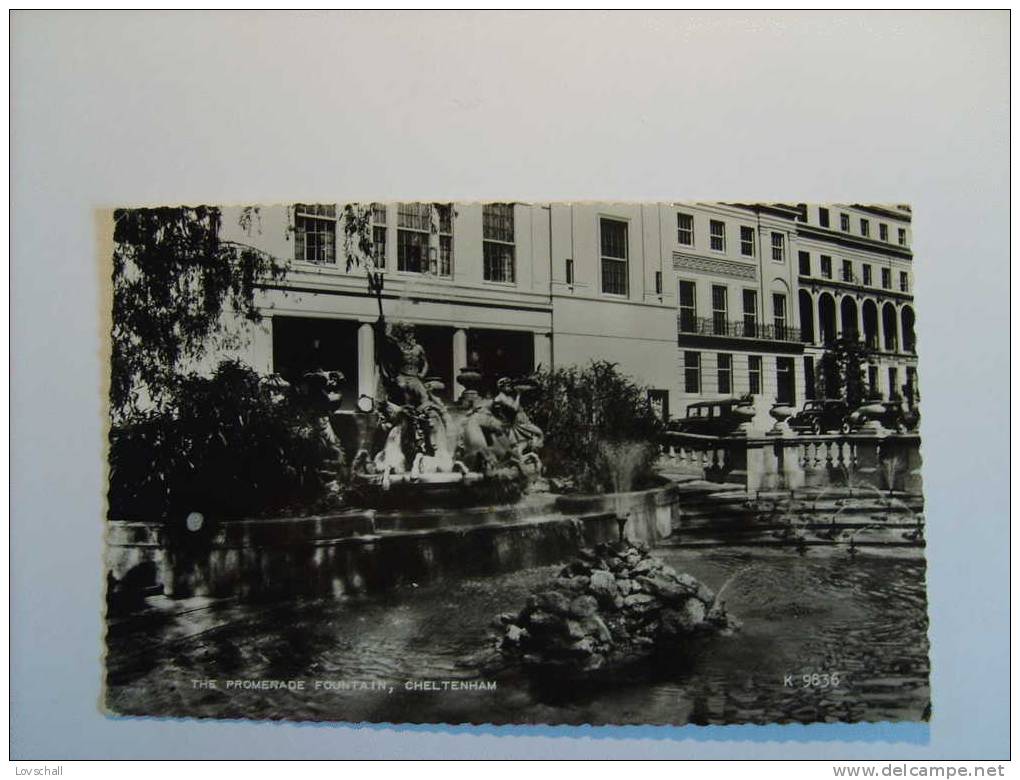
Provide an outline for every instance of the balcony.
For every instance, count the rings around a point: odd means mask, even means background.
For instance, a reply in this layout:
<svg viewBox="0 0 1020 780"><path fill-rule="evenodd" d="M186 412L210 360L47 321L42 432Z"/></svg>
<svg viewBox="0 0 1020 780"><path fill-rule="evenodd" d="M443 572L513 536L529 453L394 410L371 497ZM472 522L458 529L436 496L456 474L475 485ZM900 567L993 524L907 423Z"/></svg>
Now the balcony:
<svg viewBox="0 0 1020 780"><path fill-rule="evenodd" d="M693 317L682 313L677 316L679 335L712 336L785 342L800 342L804 340L799 329L792 326L764 325L750 318L744 320L732 321L717 317Z"/></svg>

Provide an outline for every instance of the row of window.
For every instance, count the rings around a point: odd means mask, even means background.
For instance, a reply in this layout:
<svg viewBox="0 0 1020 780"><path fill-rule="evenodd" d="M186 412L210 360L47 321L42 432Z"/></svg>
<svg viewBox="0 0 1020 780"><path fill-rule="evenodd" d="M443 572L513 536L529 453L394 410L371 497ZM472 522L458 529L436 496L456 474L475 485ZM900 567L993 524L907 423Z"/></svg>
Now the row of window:
<svg viewBox="0 0 1020 780"><path fill-rule="evenodd" d="M854 272L853 261L843 258L840 273L840 280L847 283L859 283L864 286L874 286L872 264L863 263L861 267L861 276L859 280ZM833 264L831 255L819 255L819 277L827 279L833 279ZM812 268L810 252L805 251L799 251L799 275L804 276L812 276ZM892 290L892 270L888 268L881 268L881 289ZM905 271L899 271L899 290L904 293L909 292L909 274Z"/></svg>
<svg viewBox="0 0 1020 780"><path fill-rule="evenodd" d="M794 359L789 357L776 357L776 379L777 399L784 403L793 403L795 394ZM702 353L698 351L683 351L684 393L701 395L703 382ZM729 353L716 353L716 392L725 395L734 393L734 356ZM748 393L755 394L762 394L763 358L759 355L747 355Z"/></svg>
<svg viewBox="0 0 1020 780"><path fill-rule="evenodd" d="M694 216L688 213L677 212L677 237L678 245L695 248ZM720 220L709 220L709 250L723 253L727 251L727 224ZM739 228L739 248L741 256L750 257L756 256L756 235L754 227L742 225ZM770 234L770 247L771 257L774 261L781 262L785 261L785 233L773 231Z"/></svg>
<svg viewBox="0 0 1020 780"><path fill-rule="evenodd" d="M454 213L452 204L428 203L399 203L397 207L397 233L396 262L398 271L409 273L425 273L448 278L452 276L454 257ZM483 277L486 281L515 283L514 204L494 203L483 205ZM333 266L337 261L337 206L298 204L295 208L295 260ZM390 255L387 245L387 210L384 204L373 203L370 210L373 260L378 267L385 268Z"/></svg>
<svg viewBox="0 0 1020 780"><path fill-rule="evenodd" d="M712 332L718 335L741 335L754 338L759 335L758 291L753 289L743 289L742 294L742 318L738 332L734 333L730 326L729 316L728 287L724 285L711 285L712 311ZM696 286L693 281L678 280L679 331L689 333L698 332ZM782 293L772 293L773 328L778 338L783 339L788 330L787 297Z"/></svg>
<svg viewBox="0 0 1020 780"><path fill-rule="evenodd" d="M858 223L860 236L871 238L871 218L860 217ZM819 225L827 228L831 227L830 220L830 210L825 207L818 207L818 214ZM842 211L839 215L840 228L841 232L851 232L851 215ZM885 242L890 242L888 223L878 222L878 240ZM907 246L907 232L905 228L897 227L897 243L901 246Z"/></svg>

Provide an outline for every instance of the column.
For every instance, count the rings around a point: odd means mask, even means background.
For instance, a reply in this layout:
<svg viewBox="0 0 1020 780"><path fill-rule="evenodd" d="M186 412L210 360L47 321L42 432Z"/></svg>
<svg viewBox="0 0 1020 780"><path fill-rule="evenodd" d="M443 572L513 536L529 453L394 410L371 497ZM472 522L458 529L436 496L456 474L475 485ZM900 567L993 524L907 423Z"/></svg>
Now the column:
<svg viewBox="0 0 1020 780"><path fill-rule="evenodd" d="M856 312L857 318L857 340L862 343L865 339L864 332L863 303L863 299L859 297L855 297Z"/></svg>
<svg viewBox="0 0 1020 780"><path fill-rule="evenodd" d="M902 305L896 307L896 323L897 345L897 352L902 353L906 351L905 346L903 328Z"/></svg>
<svg viewBox="0 0 1020 780"><path fill-rule="evenodd" d="M533 333L534 345L534 368L541 366L547 370L551 369L552 356L551 337L548 333Z"/></svg>
<svg viewBox="0 0 1020 780"><path fill-rule="evenodd" d="M464 389L457 381L457 376L460 370L467 365L467 333L465 329L455 329L452 340L454 384L453 391L453 396L455 400L459 399Z"/></svg>
<svg viewBox="0 0 1020 780"><path fill-rule="evenodd" d="M840 338L845 335L842 308L843 310L842 304L843 296L833 296L834 304L834 317L835 321L836 337Z"/></svg>
<svg viewBox="0 0 1020 780"><path fill-rule="evenodd" d="M812 307L815 318L814 343L817 347L824 344L824 338L822 330L822 321L820 305L820 295L817 291L811 290Z"/></svg>
<svg viewBox="0 0 1020 780"><path fill-rule="evenodd" d="M376 367L375 363L374 326L369 323L362 323L359 327L357 340L358 348L358 397L366 395L375 399L376 391Z"/></svg>

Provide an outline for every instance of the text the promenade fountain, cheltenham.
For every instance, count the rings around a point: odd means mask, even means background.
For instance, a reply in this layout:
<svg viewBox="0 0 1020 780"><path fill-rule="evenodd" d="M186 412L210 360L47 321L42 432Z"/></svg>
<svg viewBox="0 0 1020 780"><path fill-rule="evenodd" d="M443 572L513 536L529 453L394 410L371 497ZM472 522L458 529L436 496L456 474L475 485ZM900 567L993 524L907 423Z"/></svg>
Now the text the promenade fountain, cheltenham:
<svg viewBox="0 0 1020 780"><path fill-rule="evenodd" d="M440 378L429 375L429 362L424 347L417 342L413 326L403 322L387 323L382 308L383 275L378 271L369 271L369 285L378 302L379 315L375 327L375 357L378 383L374 397L361 396L355 412L336 412L332 418L347 451L353 453L350 470L350 504L410 508L506 502L516 500L542 472L537 450L542 446L542 431L530 421L521 406L521 397L536 387L528 378L500 378L493 398L483 398L480 391L483 378L476 366L460 366L457 380L464 390L458 403L448 408L438 394L445 388Z"/></svg>

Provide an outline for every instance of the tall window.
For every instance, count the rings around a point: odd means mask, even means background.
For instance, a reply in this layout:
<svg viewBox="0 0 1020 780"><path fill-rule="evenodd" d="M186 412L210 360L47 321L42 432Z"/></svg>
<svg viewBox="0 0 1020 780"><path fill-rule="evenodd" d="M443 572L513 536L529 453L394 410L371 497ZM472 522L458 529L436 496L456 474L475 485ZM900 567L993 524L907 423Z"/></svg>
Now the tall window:
<svg viewBox="0 0 1020 780"><path fill-rule="evenodd" d="M385 204L373 203L371 207L372 239L373 245L372 258L377 268L385 268L386 264L387 212Z"/></svg>
<svg viewBox="0 0 1020 780"><path fill-rule="evenodd" d="M693 216L689 214L677 213L677 227L678 243L687 246L694 246Z"/></svg>
<svg viewBox="0 0 1020 780"><path fill-rule="evenodd" d="M799 273L803 276L809 276L811 272L810 253L806 251L798 251L799 265Z"/></svg>
<svg viewBox="0 0 1020 780"><path fill-rule="evenodd" d="M879 223L879 236L880 240L888 242L888 225L884 223Z"/></svg>
<svg viewBox="0 0 1020 780"><path fill-rule="evenodd" d="M656 271L654 280L655 288L655 295L662 295L663 290L662 286L663 280L663 275L661 271Z"/></svg>
<svg viewBox="0 0 1020 780"><path fill-rule="evenodd" d="M876 392L878 387L878 373L879 369L877 365L868 365L867 371L868 375L868 388L870 393Z"/></svg>
<svg viewBox="0 0 1020 780"><path fill-rule="evenodd" d="M335 205L320 205L298 204L294 206L295 220L295 260L320 264L336 264L336 237L337 211Z"/></svg>
<svg viewBox="0 0 1020 780"><path fill-rule="evenodd" d="M696 310L695 282L680 280L678 292L679 320L680 330L683 332L697 332Z"/></svg>
<svg viewBox="0 0 1020 780"><path fill-rule="evenodd" d="M805 397L813 400L816 396L816 391L814 369L814 359L810 356L805 356L803 361L805 382Z"/></svg>
<svg viewBox="0 0 1020 780"><path fill-rule="evenodd" d="M723 285L712 285L713 332L718 335L725 335L727 323L727 287Z"/></svg>
<svg viewBox="0 0 1020 780"><path fill-rule="evenodd" d="M755 232L753 227L745 226L740 227L741 250L741 254L745 256L753 257L755 253Z"/></svg>
<svg viewBox="0 0 1020 780"><path fill-rule="evenodd" d="M902 246L906 246L907 241L906 232L906 228L898 228L898 243Z"/></svg>
<svg viewBox="0 0 1020 780"><path fill-rule="evenodd" d="M849 215L845 213L840 213L840 229L845 232L849 232L850 228L850 219Z"/></svg>
<svg viewBox="0 0 1020 780"><path fill-rule="evenodd" d="M757 337L757 322L758 318L757 305L757 291L750 289L743 289L743 328L745 337Z"/></svg>
<svg viewBox="0 0 1020 780"><path fill-rule="evenodd" d="M618 220L603 218L600 221L602 283L602 293L624 296L628 295L628 223Z"/></svg>
<svg viewBox="0 0 1020 780"><path fill-rule="evenodd" d="M909 281L907 272L901 271L899 276L900 282L900 292L909 292Z"/></svg>
<svg viewBox="0 0 1020 780"><path fill-rule="evenodd" d="M860 228L862 236L869 237L870 233L870 224L868 219L860 218Z"/></svg>
<svg viewBox="0 0 1020 780"><path fill-rule="evenodd" d="M872 268L870 264L862 264L862 281L865 286L870 286L872 283Z"/></svg>
<svg viewBox="0 0 1020 780"><path fill-rule="evenodd" d="M777 232L771 232L771 253L773 261L783 262L785 258L785 238L784 234Z"/></svg>
<svg viewBox="0 0 1020 780"><path fill-rule="evenodd" d="M701 382L700 378L701 360L700 352L692 351L684 351L684 370L685 392L688 393L699 394L701 391Z"/></svg>
<svg viewBox="0 0 1020 780"><path fill-rule="evenodd" d="M832 279L832 260L831 256L825 255L820 255L820 273L823 278Z"/></svg>
<svg viewBox="0 0 1020 780"><path fill-rule="evenodd" d="M845 282L853 282L853 270L852 261L844 259L842 262L842 280Z"/></svg>
<svg viewBox="0 0 1020 780"><path fill-rule="evenodd" d="M574 284L574 262L572 258L566 258L565 263L565 272L566 282L569 286Z"/></svg>
<svg viewBox="0 0 1020 780"><path fill-rule="evenodd" d="M786 295L781 293L773 293L773 321L776 338L781 339L786 339L787 313L787 304Z"/></svg>
<svg viewBox="0 0 1020 780"><path fill-rule="evenodd" d="M762 357L758 355L748 355L748 361L749 383L749 392L752 394L760 394L762 391Z"/></svg>
<svg viewBox="0 0 1020 780"><path fill-rule="evenodd" d="M718 390L719 394L730 394L732 391L732 355L727 353L719 353L717 356L717 368Z"/></svg>
<svg viewBox="0 0 1020 780"><path fill-rule="evenodd" d="M515 282L515 265L514 222L513 203L492 203L483 206L483 276L486 281L504 282L511 283Z"/></svg>
<svg viewBox="0 0 1020 780"><path fill-rule="evenodd" d="M830 216L828 208L819 207L818 211L819 217L819 222L820 226L825 227L829 227L830 223Z"/></svg>
<svg viewBox="0 0 1020 780"><path fill-rule="evenodd" d="M725 223L718 220L710 220L710 248L715 251L725 251Z"/></svg>
<svg viewBox="0 0 1020 780"><path fill-rule="evenodd" d="M414 273L427 273L429 269L428 249L430 241L432 212L431 205L427 203L400 203L398 206L397 267L399 271Z"/></svg>
<svg viewBox="0 0 1020 780"><path fill-rule="evenodd" d="M435 204L438 220L438 232L439 252L438 275L446 277L451 276L454 256L453 243L453 204Z"/></svg>
<svg viewBox="0 0 1020 780"><path fill-rule="evenodd" d="M891 289L891 270L888 268L881 269L881 273L882 289Z"/></svg>
<svg viewBox="0 0 1020 780"><path fill-rule="evenodd" d="M777 401L784 404L791 404L795 402L795 391L794 362L793 358L787 357L776 357Z"/></svg>
<svg viewBox="0 0 1020 780"><path fill-rule="evenodd" d="M889 399L901 397L901 390L898 383L898 370L896 366L891 366L888 368L889 390Z"/></svg>

